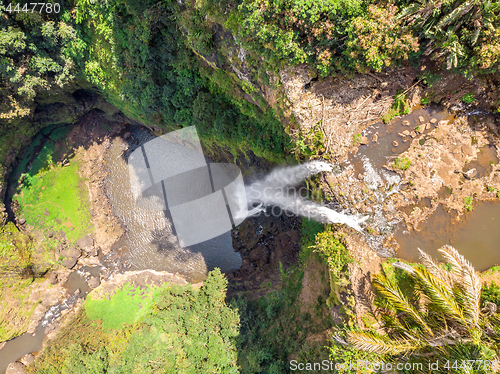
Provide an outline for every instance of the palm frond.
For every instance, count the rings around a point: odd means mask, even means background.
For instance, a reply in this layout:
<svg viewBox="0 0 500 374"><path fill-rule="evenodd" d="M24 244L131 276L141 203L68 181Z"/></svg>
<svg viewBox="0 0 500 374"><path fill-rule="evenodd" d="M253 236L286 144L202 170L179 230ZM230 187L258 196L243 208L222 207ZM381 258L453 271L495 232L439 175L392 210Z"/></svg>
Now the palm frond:
<svg viewBox="0 0 500 374"><path fill-rule="evenodd" d="M439 279L446 284L447 288L448 286L450 290L453 288L453 280L449 273L441 268L439 266L432 258L432 257L425 252L418 248L418 249L422 263L425 267L429 273L430 273L435 277Z"/></svg>
<svg viewBox="0 0 500 374"><path fill-rule="evenodd" d="M437 25L438 28L443 28L457 21L458 20L472 9L474 4L472 1L466 1L466 2L456 8L442 19Z"/></svg>
<svg viewBox="0 0 500 374"><path fill-rule="evenodd" d="M460 259L461 256L456 249L448 245L444 246L437 250L442 254L446 261L452 265L452 272L455 276L460 277L462 272L461 260Z"/></svg>
<svg viewBox="0 0 500 374"><path fill-rule="evenodd" d="M433 336L432 330L424 320L420 313L415 308L403 294L400 288L390 280L383 274L376 274L373 283L375 289L382 295L383 295L388 302L398 310L405 313L421 327L427 331L427 333Z"/></svg>
<svg viewBox="0 0 500 374"><path fill-rule="evenodd" d="M400 269L407 272L411 274L414 274L415 270L413 267L408 264L401 262L398 262L400 261L392 263L393 267Z"/></svg>
<svg viewBox="0 0 500 374"><path fill-rule="evenodd" d="M348 332L347 341L357 349L373 353L382 354L387 354L396 355L415 350L422 346L417 342L411 341L404 339L398 339L390 338L371 332L366 331L364 332Z"/></svg>
<svg viewBox="0 0 500 374"><path fill-rule="evenodd" d="M403 19L408 16L412 15L418 11L421 7L421 4L415 3L411 5L404 8L397 16L397 20Z"/></svg>
<svg viewBox="0 0 500 374"><path fill-rule="evenodd" d="M475 45L477 41L481 30L481 26L480 26L476 28L472 37L471 42L472 45Z"/></svg>
<svg viewBox="0 0 500 374"><path fill-rule="evenodd" d="M464 301L465 313L471 323L477 325L479 321L480 311L481 284L477 275L474 268L469 264L468 266L464 266L463 269L462 282L465 299Z"/></svg>
<svg viewBox="0 0 500 374"><path fill-rule="evenodd" d="M423 286L426 295L431 302L434 308L437 308L437 310L453 320L465 326L468 324L464 316L464 312L460 306L456 301L452 290L446 283L426 269L417 268L415 271L415 276L419 283Z"/></svg>
<svg viewBox="0 0 500 374"><path fill-rule="evenodd" d="M464 309L464 313L469 323L476 325L478 324L480 312L480 302L481 284L473 266L454 248L450 246L445 246L439 250L443 255L453 266L453 272L457 275L457 279L462 289Z"/></svg>

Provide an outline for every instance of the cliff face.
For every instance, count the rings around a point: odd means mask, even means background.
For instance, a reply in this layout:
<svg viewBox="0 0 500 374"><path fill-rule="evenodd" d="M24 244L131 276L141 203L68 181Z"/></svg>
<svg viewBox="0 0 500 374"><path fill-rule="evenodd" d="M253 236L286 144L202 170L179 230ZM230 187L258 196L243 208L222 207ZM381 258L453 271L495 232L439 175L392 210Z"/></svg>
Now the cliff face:
<svg viewBox="0 0 500 374"><path fill-rule="evenodd" d="M256 53L245 49L238 43L238 39L231 31L221 24L225 22L225 17L209 15L205 17L206 27L211 29L213 36L212 53L204 54L197 50L193 43L187 43L200 58L215 71L222 73L230 84L238 88L238 98L243 99L256 106L262 111L272 110L281 121L292 142L296 142L319 128L324 135L322 155L336 162L344 160L349 152L355 150L354 137L370 125L381 121L381 118L389 112L394 103L396 95L403 94L410 108L421 104L421 99L425 97L427 102L438 102L448 108L463 108L462 98L467 94L473 94L476 99L474 105L468 107L469 112L474 106L492 113L498 108L497 85L493 76L475 77L467 79L463 76L439 69L433 62L426 58L422 58L418 67L405 63L401 66L384 70L380 73L354 74L350 76L331 76L319 80L317 74L309 65L291 66L273 66ZM183 32L190 41L190 32L184 27ZM185 8L184 13L192 12L192 8ZM429 72L431 79L422 72Z"/></svg>

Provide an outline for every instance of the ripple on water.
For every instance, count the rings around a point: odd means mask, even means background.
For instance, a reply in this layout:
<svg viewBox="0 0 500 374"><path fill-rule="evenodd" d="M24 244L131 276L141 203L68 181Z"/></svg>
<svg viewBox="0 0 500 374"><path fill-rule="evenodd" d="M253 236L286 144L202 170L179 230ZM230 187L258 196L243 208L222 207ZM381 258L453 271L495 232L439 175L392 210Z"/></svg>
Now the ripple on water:
<svg viewBox="0 0 500 374"><path fill-rule="evenodd" d="M124 252L125 258L133 270L151 269L161 271L177 272L184 275L192 282L203 280L206 276L208 271L218 266L224 272L229 272L240 267L241 263L241 256L233 250L230 232L208 241L186 248L181 248L172 230L170 223L162 211L156 211L141 209L135 203L129 180L129 170L125 158L126 151L130 151L126 142L120 138L116 138L112 143L108 151L107 164L109 174L105 182L106 192L110 200L113 211L122 221L127 228L127 247ZM147 141L149 137L135 131L133 135L142 142Z"/></svg>

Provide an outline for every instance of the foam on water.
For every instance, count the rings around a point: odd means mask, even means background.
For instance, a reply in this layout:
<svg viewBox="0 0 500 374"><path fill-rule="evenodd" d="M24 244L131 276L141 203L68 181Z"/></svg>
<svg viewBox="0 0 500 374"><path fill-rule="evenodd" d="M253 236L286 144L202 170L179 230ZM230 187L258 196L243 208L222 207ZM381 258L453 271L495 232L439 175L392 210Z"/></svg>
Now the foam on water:
<svg viewBox="0 0 500 374"><path fill-rule="evenodd" d="M325 162L315 161L292 167L281 167L274 170L268 175L246 187L247 200L249 204L260 204L250 212L256 214L263 210L265 206L277 206L288 212L308 218L323 223L334 223L345 224L359 231L362 231L361 224L367 218L336 211L303 198L300 189L295 188L306 178L321 172L332 172L332 166Z"/></svg>

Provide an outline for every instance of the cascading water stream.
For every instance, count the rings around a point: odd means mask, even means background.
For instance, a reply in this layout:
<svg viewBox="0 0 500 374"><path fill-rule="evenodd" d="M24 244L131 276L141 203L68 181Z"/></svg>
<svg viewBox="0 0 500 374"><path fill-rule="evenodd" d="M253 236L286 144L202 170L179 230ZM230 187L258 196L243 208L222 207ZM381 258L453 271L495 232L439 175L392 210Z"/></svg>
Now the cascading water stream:
<svg viewBox="0 0 500 374"><path fill-rule="evenodd" d="M300 193L300 189L296 188L304 179L321 172L332 172L332 166L325 162L317 161L291 167L277 168L265 177L257 181L246 187L247 200L250 205L261 204L250 211L250 215L254 215L265 209L262 206L277 206L288 212L308 218L323 223L334 223L345 224L359 231L362 231L361 224L368 218L336 211L303 198Z"/></svg>

